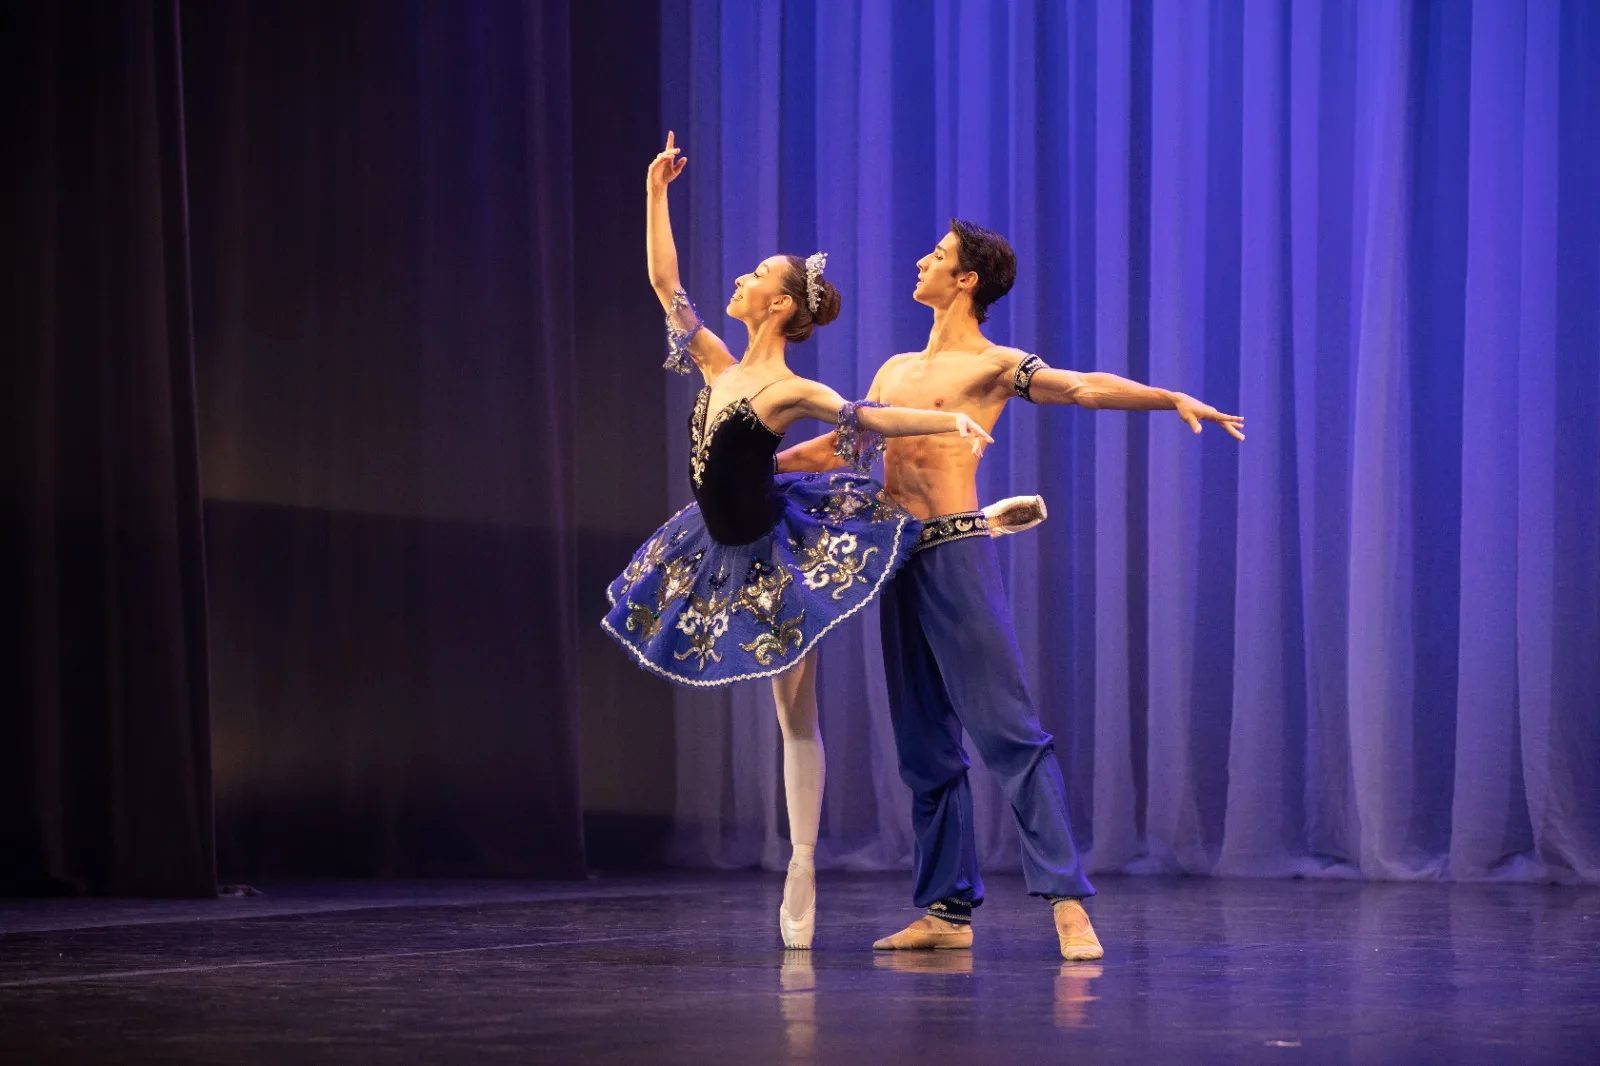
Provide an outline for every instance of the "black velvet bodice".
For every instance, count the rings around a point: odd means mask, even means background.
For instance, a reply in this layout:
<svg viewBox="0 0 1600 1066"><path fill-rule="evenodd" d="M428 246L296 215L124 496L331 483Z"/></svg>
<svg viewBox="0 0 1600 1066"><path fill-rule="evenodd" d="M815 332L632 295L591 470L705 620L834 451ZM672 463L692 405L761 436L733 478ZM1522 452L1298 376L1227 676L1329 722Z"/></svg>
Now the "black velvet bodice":
<svg viewBox="0 0 1600 1066"><path fill-rule="evenodd" d="M690 418L692 488L708 533L720 543L734 545L750 543L772 530L781 512L782 503L774 488L773 460L782 435L765 426L746 397L738 400L716 414L710 426L706 423L712 388L708 384L700 393Z"/></svg>

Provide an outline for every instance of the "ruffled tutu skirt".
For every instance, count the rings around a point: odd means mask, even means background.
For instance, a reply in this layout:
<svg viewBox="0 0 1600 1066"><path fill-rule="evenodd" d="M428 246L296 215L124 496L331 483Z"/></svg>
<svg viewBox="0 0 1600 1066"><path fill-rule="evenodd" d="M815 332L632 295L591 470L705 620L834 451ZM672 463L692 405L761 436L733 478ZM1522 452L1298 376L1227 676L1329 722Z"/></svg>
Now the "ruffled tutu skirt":
<svg viewBox="0 0 1600 1066"><path fill-rule="evenodd" d="M607 592L611 607L602 624L642 668L684 685L710 688L779 674L800 662L829 631L872 601L908 557L920 531L919 523L890 499L877 480L843 471L825 474L781 474L773 482L783 507L774 528L762 538L744 545L724 545L710 538L698 507L692 504L672 517L645 542Z"/></svg>

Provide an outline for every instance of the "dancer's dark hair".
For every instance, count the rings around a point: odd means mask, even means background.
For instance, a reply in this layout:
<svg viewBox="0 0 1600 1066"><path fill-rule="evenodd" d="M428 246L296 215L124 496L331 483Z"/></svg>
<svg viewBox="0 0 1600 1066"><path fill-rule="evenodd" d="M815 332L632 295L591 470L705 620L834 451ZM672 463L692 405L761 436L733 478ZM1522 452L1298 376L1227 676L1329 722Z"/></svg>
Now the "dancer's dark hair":
<svg viewBox="0 0 1600 1066"><path fill-rule="evenodd" d="M978 283L973 293L973 310L979 324L987 320L989 307L1007 294L1014 284L1016 275L1016 256L1008 241L1001 235L969 221L952 218L949 229L959 238L958 271L978 273Z"/></svg>

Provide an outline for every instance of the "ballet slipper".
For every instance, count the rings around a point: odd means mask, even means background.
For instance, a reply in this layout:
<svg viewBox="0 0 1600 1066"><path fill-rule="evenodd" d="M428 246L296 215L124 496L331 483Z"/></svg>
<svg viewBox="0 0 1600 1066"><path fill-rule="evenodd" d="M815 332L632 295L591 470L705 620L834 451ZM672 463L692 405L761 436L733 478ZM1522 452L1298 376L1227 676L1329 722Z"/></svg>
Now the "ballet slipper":
<svg viewBox="0 0 1600 1066"><path fill-rule="evenodd" d="M880 939L873 944L874 950L967 949L971 947L973 936L970 923L953 923L929 915L925 915L896 934Z"/></svg>
<svg viewBox="0 0 1600 1066"><path fill-rule="evenodd" d="M1063 899L1054 904L1054 922L1063 959L1076 962L1100 960L1104 954L1103 948L1097 937L1089 918L1080 901L1076 899Z"/></svg>

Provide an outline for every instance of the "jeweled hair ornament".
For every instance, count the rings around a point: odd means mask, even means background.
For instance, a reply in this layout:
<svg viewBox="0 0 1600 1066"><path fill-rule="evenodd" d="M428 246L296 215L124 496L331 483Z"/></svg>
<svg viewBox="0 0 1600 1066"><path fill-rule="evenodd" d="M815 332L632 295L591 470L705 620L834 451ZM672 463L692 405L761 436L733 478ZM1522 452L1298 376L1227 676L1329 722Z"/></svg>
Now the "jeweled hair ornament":
<svg viewBox="0 0 1600 1066"><path fill-rule="evenodd" d="M827 262L828 254L824 252L817 252L808 257L806 261L806 296L809 310L812 314L816 313L820 304L821 294L820 282Z"/></svg>

